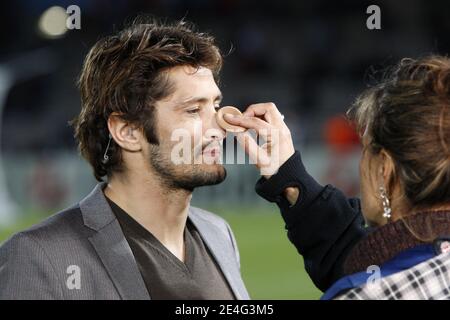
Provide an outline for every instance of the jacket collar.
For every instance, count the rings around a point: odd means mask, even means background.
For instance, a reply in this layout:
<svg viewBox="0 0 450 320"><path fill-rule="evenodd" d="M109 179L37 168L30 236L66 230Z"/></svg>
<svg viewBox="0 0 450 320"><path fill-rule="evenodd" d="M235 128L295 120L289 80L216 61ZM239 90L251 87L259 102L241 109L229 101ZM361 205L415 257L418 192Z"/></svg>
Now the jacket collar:
<svg viewBox="0 0 450 320"><path fill-rule="evenodd" d="M379 266L404 251L420 245L433 243L436 238L442 237L446 237L450 235L450 210L444 210L440 211L424 211L417 213L387 224L375 229L369 233L352 248L344 264L344 274L348 275L366 270L368 266L375 265Z"/></svg>
<svg viewBox="0 0 450 320"><path fill-rule="evenodd" d="M89 239L100 258L112 280L122 299L141 300L151 299L150 297L130 247L115 216L112 211L103 193L106 183L99 183L88 196L79 203L84 223L88 227L96 231Z"/></svg>
<svg viewBox="0 0 450 320"><path fill-rule="evenodd" d="M240 270L236 257L235 250L230 244L228 250L224 250L227 245L231 243L230 233L224 234L224 231L202 217L198 212L196 208L190 207L189 212L189 218L196 228L197 229L205 244L216 261L223 273L229 284L237 300L249 299L249 297L241 277Z"/></svg>
<svg viewBox="0 0 450 320"><path fill-rule="evenodd" d="M104 195L103 190L107 184L106 182L102 182L97 184L91 192L84 199L80 201L80 208L82 212L83 221L86 226L96 231L100 231L104 227L116 219Z"/></svg>

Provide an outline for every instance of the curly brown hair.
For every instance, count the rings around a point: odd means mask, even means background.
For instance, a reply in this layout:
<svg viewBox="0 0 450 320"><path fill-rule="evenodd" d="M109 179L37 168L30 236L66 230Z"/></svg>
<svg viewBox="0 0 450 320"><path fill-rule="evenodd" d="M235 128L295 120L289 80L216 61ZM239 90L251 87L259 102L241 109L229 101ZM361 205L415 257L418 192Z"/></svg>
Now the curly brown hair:
<svg viewBox="0 0 450 320"><path fill-rule="evenodd" d="M166 71L170 68L178 66L206 67L210 69L217 82L222 63L222 56L212 36L196 31L193 24L182 21L171 23L161 23L152 18L138 17L128 26L116 34L102 38L92 47L85 59L78 83L81 94L81 113L70 122L74 126L75 135L80 153L91 164L96 179L101 182L105 176L110 176L113 172L122 171L124 167L120 147L112 141L108 151L109 160L105 163L102 161L109 139L107 120L114 111L125 121L137 128L142 128L149 143L157 144L158 140L154 130L155 126L154 103L172 93L173 89L168 80Z"/></svg>

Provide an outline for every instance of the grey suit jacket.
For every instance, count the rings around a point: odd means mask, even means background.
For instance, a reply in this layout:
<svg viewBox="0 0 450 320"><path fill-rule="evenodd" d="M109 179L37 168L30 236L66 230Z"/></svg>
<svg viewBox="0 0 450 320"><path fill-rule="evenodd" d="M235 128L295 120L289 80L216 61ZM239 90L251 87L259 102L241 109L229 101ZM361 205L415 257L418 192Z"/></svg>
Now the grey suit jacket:
<svg viewBox="0 0 450 320"><path fill-rule="evenodd" d="M0 247L0 299L151 299L131 250L116 218L103 194L104 183L99 183L90 194L79 203L50 217L34 227L13 236ZM190 207L188 217L197 229L223 273L237 299L250 299L240 274L239 252L232 232L228 224L218 216L198 208Z"/></svg>

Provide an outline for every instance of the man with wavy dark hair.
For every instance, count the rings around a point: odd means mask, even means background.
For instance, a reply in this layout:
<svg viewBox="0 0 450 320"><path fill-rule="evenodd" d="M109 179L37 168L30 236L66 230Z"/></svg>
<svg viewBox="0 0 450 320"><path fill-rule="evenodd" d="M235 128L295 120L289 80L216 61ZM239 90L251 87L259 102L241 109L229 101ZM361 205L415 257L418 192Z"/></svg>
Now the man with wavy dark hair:
<svg viewBox="0 0 450 320"><path fill-rule="evenodd" d="M239 254L234 237L227 223L213 214L190 206L192 192L196 187L221 183L227 174L221 163L221 145L226 133L216 124L215 115L221 101L221 93L216 83L222 63L222 57L211 36L195 31L193 27L183 22L168 24L140 21L135 22L115 35L101 39L95 44L86 57L79 81L82 105L81 114L72 121L81 154L92 166L95 177L100 182L90 194L78 204L57 214L29 230L16 234L0 248L0 298L67 299L247 299L248 295L240 275ZM190 138L180 150L175 137Z"/></svg>

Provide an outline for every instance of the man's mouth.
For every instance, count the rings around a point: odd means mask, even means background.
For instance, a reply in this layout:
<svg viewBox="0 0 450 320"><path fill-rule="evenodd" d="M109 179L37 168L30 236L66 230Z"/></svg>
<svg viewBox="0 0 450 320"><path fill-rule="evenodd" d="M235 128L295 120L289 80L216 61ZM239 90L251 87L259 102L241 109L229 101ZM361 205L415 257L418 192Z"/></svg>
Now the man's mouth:
<svg viewBox="0 0 450 320"><path fill-rule="evenodd" d="M219 147L217 146L213 147L208 147L203 150L203 155L209 157L214 158L218 157L217 158L221 155L221 151Z"/></svg>

